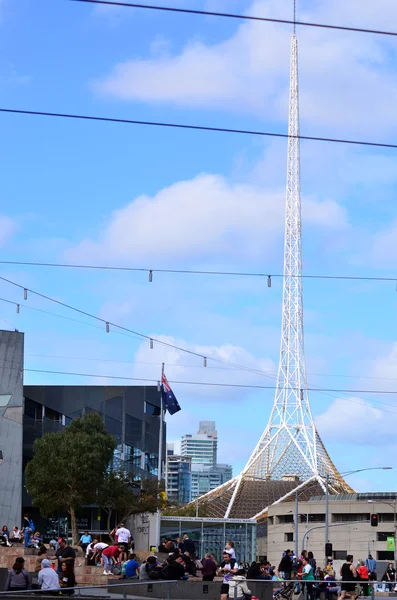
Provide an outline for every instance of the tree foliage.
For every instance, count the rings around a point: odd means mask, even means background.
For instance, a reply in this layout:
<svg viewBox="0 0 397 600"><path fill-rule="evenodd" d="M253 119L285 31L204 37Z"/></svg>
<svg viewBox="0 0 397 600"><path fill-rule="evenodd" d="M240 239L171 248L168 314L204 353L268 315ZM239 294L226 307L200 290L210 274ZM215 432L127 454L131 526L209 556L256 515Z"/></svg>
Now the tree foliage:
<svg viewBox="0 0 397 600"><path fill-rule="evenodd" d="M102 485L98 488L97 501L98 505L107 513L108 519L108 529L110 529L112 518L117 515L118 521L123 521L131 515L146 512L154 513L159 509L163 509L166 503L163 497L163 489L156 480L136 481L132 473L118 472L110 471L105 474Z"/></svg>
<svg viewBox="0 0 397 600"><path fill-rule="evenodd" d="M78 507L95 502L98 488L104 479L107 467L112 458L116 444L113 436L107 433L101 418L98 414L90 413L81 418L73 420L71 424L61 432L45 434L42 438L36 440L34 446L34 457L28 464L25 471L27 490L32 497L33 503L39 509L42 514L47 516L61 511L68 511L71 516L73 543L77 543L77 530L75 512Z"/></svg>

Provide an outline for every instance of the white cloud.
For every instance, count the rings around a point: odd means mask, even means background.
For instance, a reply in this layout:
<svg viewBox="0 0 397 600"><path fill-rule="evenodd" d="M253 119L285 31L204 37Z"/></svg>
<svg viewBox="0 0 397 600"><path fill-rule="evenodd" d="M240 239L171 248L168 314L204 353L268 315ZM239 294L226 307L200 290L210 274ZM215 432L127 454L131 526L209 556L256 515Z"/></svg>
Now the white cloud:
<svg viewBox="0 0 397 600"><path fill-rule="evenodd" d="M218 397L227 399L238 398L249 395L253 390L249 388L237 388L206 385L202 383L224 383L238 385L270 385L274 384L274 376L266 377L256 371L276 373L276 365L271 359L256 357L242 347L226 343L220 346L207 346L190 343L173 337L153 334L153 337L167 343L192 351L208 358L207 367L203 367L203 360L199 357L154 342L154 348L150 349L149 342L142 343L135 355L134 376L160 379L161 364L165 362L165 369L168 380L197 382L202 385L187 385L175 383L173 387L178 398L188 397L211 398ZM237 365L248 368L235 368L231 365Z"/></svg>
<svg viewBox="0 0 397 600"><path fill-rule="evenodd" d="M372 361L371 368L371 376L380 380L379 385L381 385L383 389L395 389L397 380L397 342L394 342L391 346L388 353Z"/></svg>
<svg viewBox="0 0 397 600"><path fill-rule="evenodd" d="M15 221L9 217L0 215L0 246L3 246L9 242L9 241L17 231L18 227Z"/></svg>
<svg viewBox="0 0 397 600"><path fill-rule="evenodd" d="M371 404L358 397L337 398L327 409L324 413L316 417L315 421L320 435L325 442L346 443L353 445L374 446L390 446L391 441L395 442L395 438L391 439L384 427L387 422L387 431L394 431L397 427L397 411L389 407L389 412L376 408Z"/></svg>
<svg viewBox="0 0 397 600"><path fill-rule="evenodd" d="M94 86L98 91L125 100L168 104L181 107L198 107L254 113L266 119L285 119L288 94L288 71L290 31L284 26L254 22L243 22L229 39L213 43L197 40L187 42L184 48L176 54L122 60ZM342 124L362 134L363 122L366 130L388 132L394 120L394 111L397 89L393 68L389 67L391 55L395 52L394 40L320 29L300 28L300 62L301 116L312 124L332 127ZM314 6L300 17L309 20L336 21L364 15L363 20L372 13L372 1L351 2L350 13L343 0L332 2L332 19L324 5ZM273 1L259 0L251 5L249 14L290 17L290 7ZM390 23L397 17L397 7L388 0L379 0L378 11L388 15Z"/></svg>
<svg viewBox="0 0 397 600"><path fill-rule="evenodd" d="M397 218L390 225L377 231L374 235L373 234L370 254L371 262L378 266L385 268L391 267L395 269L397 257Z"/></svg>
<svg viewBox="0 0 397 600"><path fill-rule="evenodd" d="M66 252L71 259L100 260L127 260L131 262L153 259L210 258L216 253L217 259L228 258L251 258L264 255L271 250L283 231L284 223L284 191L270 191L258 186L246 184L230 184L223 176L202 174L191 180L181 181L159 191L154 197L140 196L126 206L113 212L106 227L95 241L88 239ZM304 217L309 224L327 228L346 228L347 218L344 209L331 200L319 202L309 197L304 204Z"/></svg>

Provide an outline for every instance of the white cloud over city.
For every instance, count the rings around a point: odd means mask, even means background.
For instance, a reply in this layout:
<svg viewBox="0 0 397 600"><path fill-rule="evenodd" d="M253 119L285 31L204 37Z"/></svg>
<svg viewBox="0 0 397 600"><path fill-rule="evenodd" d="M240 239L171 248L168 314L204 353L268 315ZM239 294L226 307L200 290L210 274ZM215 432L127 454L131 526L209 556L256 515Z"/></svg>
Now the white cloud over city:
<svg viewBox="0 0 397 600"><path fill-rule="evenodd" d="M216 255L217 259L228 258L255 258L272 250L276 241L279 242L284 228L284 190L271 190L251 184L232 184L222 176L202 174L191 180L181 181L161 190L152 197L140 196L126 206L116 210L109 216L108 224L95 240L87 239L67 251L68 256L75 259L96 260L113 259L133 261L147 259L161 260L165 258L177 260L184 258L209 259ZM306 224L327 229L346 229L348 220L345 209L332 200L321 201L309 197L304 202L304 216Z"/></svg>

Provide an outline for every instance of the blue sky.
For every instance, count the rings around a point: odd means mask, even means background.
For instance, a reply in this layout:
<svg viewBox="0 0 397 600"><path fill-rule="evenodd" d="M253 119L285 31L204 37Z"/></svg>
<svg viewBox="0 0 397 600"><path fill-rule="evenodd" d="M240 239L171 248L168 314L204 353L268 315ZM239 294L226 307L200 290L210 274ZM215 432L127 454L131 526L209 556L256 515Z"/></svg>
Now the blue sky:
<svg viewBox="0 0 397 600"><path fill-rule="evenodd" d="M282 140L2 114L0 118L2 130L1 165L0 247L2 260L103 264L155 268L282 272L286 141ZM95 7L62 0L0 1L0 82L3 107L277 131L286 131L290 27L113 7ZM169 379L273 385L278 361L281 308L281 280L274 280L270 290L262 279L156 274L150 285L145 274L83 271L1 266L2 276L122 325L225 361L203 368L200 360L156 345L153 351L137 337L108 333L96 323L30 295L25 304L19 290L1 282L0 297L23 303L19 316L13 307L0 302L0 324L26 331L26 368L158 379L162 360ZM301 143L305 273L396 277L397 246L396 151L305 142ZM396 138L396 41L392 38L304 28L299 33L302 134L394 142ZM397 390L397 358L396 291L394 283L306 280L304 290L308 384L327 388ZM397 405L395 395L311 393L311 404L321 435L339 470L392 465L396 450ZM170 441L197 429L199 419L216 419L220 436L219 460L242 468L266 424L274 396L272 390L228 389L174 384L174 390L184 410L168 420ZM368 0L335 0L328 6L312 1L298 3L299 19L386 29L397 19L394 0L380 0L376 6ZM172 5L291 18L290 0L173 0ZM358 490L396 489L396 476L391 471L348 479ZM25 372L26 383L104 383L97 379ZM230 362L266 372L262 375L228 367Z"/></svg>

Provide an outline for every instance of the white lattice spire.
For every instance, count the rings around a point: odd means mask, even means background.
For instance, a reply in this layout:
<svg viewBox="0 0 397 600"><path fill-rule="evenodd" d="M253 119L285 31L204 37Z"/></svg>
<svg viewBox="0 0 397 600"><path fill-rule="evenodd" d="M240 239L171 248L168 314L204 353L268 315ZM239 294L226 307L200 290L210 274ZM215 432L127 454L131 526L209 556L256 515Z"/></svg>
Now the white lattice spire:
<svg viewBox="0 0 397 600"><path fill-rule="evenodd" d="M325 489L325 478L329 477L330 491L353 491L345 482L332 462L316 430L310 407L307 386L304 349L302 270L302 247L300 169L299 112L298 59L298 42L294 31L291 42L287 173L285 223L284 268L280 357L275 398L270 418L266 428L241 474L229 482L202 497L213 503L214 509L225 516L243 516L258 517L266 512L269 504L282 501L295 494L295 490L303 490L309 486L317 486L317 490ZM283 487L282 482L289 482L289 486ZM259 481L265 484L261 488Z"/></svg>

